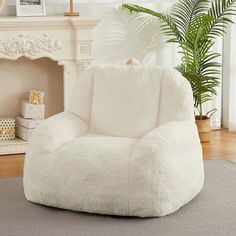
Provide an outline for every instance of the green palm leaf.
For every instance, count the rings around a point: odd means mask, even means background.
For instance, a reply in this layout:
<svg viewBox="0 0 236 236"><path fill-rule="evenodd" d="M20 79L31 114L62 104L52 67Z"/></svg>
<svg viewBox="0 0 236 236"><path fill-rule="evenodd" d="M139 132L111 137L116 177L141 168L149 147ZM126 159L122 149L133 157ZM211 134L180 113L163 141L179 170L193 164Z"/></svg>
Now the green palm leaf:
<svg viewBox="0 0 236 236"><path fill-rule="evenodd" d="M158 19L150 16L136 13L134 14L130 14L126 10L122 9L111 8L104 16L94 34L95 41L93 45L93 52L95 59L101 63L110 63L110 61L114 61L118 63L126 58L132 57L136 58L140 62L150 61L148 56L156 54L157 50L161 48L162 44L161 41L160 26Z"/></svg>
<svg viewBox="0 0 236 236"><path fill-rule="evenodd" d="M159 18L162 23L162 25L161 27L164 33L169 37L171 37L171 39L169 39L169 42L177 42L182 40L181 34L180 33L176 25L172 16L166 14L158 13L154 11L147 8L136 5L124 4L122 6L127 9L130 10L131 14L133 12L145 13L156 17Z"/></svg>
<svg viewBox="0 0 236 236"><path fill-rule="evenodd" d="M132 12L138 12L145 13L158 18L161 23L161 29L168 38L167 42L171 42L178 43L179 47L179 52L182 56L182 63L177 68L190 83L192 87L195 105L200 111L200 116L202 116L202 104L212 99L216 94L216 87L220 85L220 80L217 76L221 71L221 64L216 61L221 55L212 51L216 38L223 35L228 25L232 23L231 16L236 14L236 0L179 0L178 4L175 4L170 14L163 14L137 5L123 4L124 8Z"/></svg>

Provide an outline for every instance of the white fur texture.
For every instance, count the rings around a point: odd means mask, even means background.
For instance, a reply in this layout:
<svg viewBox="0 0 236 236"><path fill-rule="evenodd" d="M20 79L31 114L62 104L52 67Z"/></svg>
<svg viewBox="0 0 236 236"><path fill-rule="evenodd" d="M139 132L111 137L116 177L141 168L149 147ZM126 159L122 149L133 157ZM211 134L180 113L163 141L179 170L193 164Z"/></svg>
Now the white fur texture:
<svg viewBox="0 0 236 236"><path fill-rule="evenodd" d="M93 67L78 80L78 84L85 87L78 87L80 94L74 95L70 108L70 112L65 112L50 118L42 123L33 134L26 157L24 172L24 184L25 196L30 201L50 206L94 213L147 217L154 216L162 216L172 213L191 200L198 194L202 187L204 179L202 151L193 117L193 109L191 89L187 81L173 70L163 69L154 67L130 66L115 68L104 66L99 68ZM111 103L115 103L118 113L114 109ZM125 99L119 96L119 92L123 94ZM135 105L140 104L140 111ZM123 137L115 137L110 134L118 135ZM100 130L100 132L91 133L95 130ZM111 135L103 135L107 132ZM133 113L139 117L132 116ZM110 102L105 100L110 98Z"/></svg>
<svg viewBox="0 0 236 236"><path fill-rule="evenodd" d="M130 66L124 65L114 67L112 66L108 66L95 68L94 90L93 97L93 102L91 116L90 131L94 133L101 133L109 135L135 138L139 138L144 134L157 126L157 122L159 109L159 102L161 83L163 71L155 67L151 69L147 67L131 65Z"/></svg>

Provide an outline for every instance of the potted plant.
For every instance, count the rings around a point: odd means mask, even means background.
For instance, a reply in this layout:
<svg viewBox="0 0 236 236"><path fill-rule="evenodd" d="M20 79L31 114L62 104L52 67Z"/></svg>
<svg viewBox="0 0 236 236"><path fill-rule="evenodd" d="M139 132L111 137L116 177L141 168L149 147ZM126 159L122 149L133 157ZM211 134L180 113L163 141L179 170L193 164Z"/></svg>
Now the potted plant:
<svg viewBox="0 0 236 236"><path fill-rule="evenodd" d="M194 100L194 105L200 114L195 116L196 122L202 143L210 140L211 129L210 122L210 113L214 112L215 110L207 114L203 114L203 104L208 101L211 100L216 93L216 87L220 85L220 80L218 76L220 74L221 64L215 60L221 55L212 51L216 38L222 36L225 32L226 27L231 23L233 23L230 17L236 13L236 0L181 0L174 5L170 14L165 14L153 11L153 10L136 5L130 4L122 4L123 8L127 9L132 12L145 13L159 18L161 25L161 29L168 38L167 43L178 43L179 51L182 55L182 62L177 68L190 83L192 87Z"/></svg>

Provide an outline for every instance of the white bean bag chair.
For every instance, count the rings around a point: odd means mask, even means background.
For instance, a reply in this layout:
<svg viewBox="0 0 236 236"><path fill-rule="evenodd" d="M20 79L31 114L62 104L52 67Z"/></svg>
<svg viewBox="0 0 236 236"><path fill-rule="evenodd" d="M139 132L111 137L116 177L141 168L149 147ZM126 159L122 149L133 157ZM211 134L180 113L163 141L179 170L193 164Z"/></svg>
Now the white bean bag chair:
<svg viewBox="0 0 236 236"><path fill-rule="evenodd" d="M74 88L74 92L67 110L44 121L32 135L26 157L24 171L24 189L26 198L30 201L49 206L86 212L130 216L148 217L163 216L174 212L194 198L200 191L203 185L204 179L202 151L194 119L192 91L188 82L176 70L154 67L149 67L134 65L122 65L118 66L97 66L91 67L79 77Z"/></svg>

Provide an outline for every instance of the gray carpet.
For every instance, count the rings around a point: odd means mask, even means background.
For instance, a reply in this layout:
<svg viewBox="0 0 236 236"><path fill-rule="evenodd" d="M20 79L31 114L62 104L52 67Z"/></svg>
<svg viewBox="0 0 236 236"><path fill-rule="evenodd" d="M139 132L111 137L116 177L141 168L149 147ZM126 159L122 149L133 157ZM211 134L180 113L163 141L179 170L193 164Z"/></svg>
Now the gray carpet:
<svg viewBox="0 0 236 236"><path fill-rule="evenodd" d="M22 178L4 179L0 180L0 235L5 236L102 236L175 236L224 236L236 236L236 165L230 162L217 160L219 161L205 161L205 170L206 178L204 188L200 194L191 202L172 215L161 218L154 218L144 219L104 216L74 212L50 208L28 202L24 199L22 184Z"/></svg>

